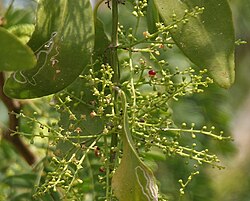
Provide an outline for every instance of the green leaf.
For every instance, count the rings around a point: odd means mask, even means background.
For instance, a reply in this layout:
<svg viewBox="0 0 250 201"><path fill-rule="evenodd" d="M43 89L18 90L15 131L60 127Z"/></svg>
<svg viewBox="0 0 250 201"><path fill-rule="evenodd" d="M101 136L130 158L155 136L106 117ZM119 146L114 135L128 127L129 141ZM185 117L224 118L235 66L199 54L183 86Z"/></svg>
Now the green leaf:
<svg viewBox="0 0 250 201"><path fill-rule="evenodd" d="M4 18L6 22L6 24L4 24L4 27L7 29L13 26L21 24L33 24L34 22L34 12L32 8L28 7L27 7L23 9L17 9L12 6L11 5L11 9L10 7L7 13L6 12Z"/></svg>
<svg viewBox="0 0 250 201"><path fill-rule="evenodd" d="M28 98L37 98L55 93L70 85L89 64L91 57L91 53L94 46L94 24L92 10L89 0L81 0L77 1L67 0L56 0L52 1L48 0L40 0L38 6L36 27L31 39L28 44L35 51L38 62L36 68L26 71L14 72L5 85L4 90L7 95L13 98L17 98L21 99Z"/></svg>
<svg viewBox="0 0 250 201"><path fill-rule="evenodd" d="M196 17L192 17L188 18L188 22L186 23L182 21L177 24L177 28L170 31L174 40L178 46L191 61L198 66L208 69L212 77L218 85L225 88L229 88L234 81L235 77L234 66L234 48L235 38L231 11L227 1L225 0L158 0L154 0L155 3L166 25L172 24L173 14L175 14L178 20L184 16L186 11L193 10L196 6L200 7L204 7L204 12Z"/></svg>
<svg viewBox="0 0 250 201"><path fill-rule="evenodd" d="M151 33L153 33L157 31L156 23L160 22L159 15L158 11L153 0L148 0L147 13L147 19L148 31Z"/></svg>
<svg viewBox="0 0 250 201"><path fill-rule="evenodd" d="M24 44L25 44L30 40L31 36L34 31L34 27L35 28L33 24L17 24L19 25L10 26L12 27L8 28L8 31L13 34Z"/></svg>
<svg viewBox="0 0 250 201"><path fill-rule="evenodd" d="M115 196L121 201L126 201L130 200L137 201L154 201L158 200L158 188L156 184L154 176L151 170L142 162L137 153L135 149L134 145L130 131L128 120L126 97L123 91L119 90L118 92L120 95L122 102L122 106L124 114L123 121L123 154L120 165L115 172L112 179L112 187L114 191Z"/></svg>
<svg viewBox="0 0 250 201"><path fill-rule="evenodd" d="M32 198L32 193L30 192L25 192L23 193L22 193L15 195L10 199L8 200L11 201L18 201L29 200L27 199L32 200L33 196Z"/></svg>
<svg viewBox="0 0 250 201"><path fill-rule="evenodd" d="M57 145L56 150L57 156L62 157L69 157L79 149L79 147L75 147L71 142L76 142L79 144L85 144L86 138L83 138L83 136L91 136L100 134L103 131L105 118L95 117L91 116L91 113L97 109L94 104L97 100L93 93L91 84L87 82L84 78L78 78L75 82L70 85L63 93L60 93L60 98L63 102L63 107L60 108L60 119L59 123L58 123L63 130L62 133L66 136L71 136L70 141L60 140ZM95 137L89 141L91 142Z"/></svg>
<svg viewBox="0 0 250 201"><path fill-rule="evenodd" d="M12 71L26 69L32 68L34 67L36 63L36 59L34 54L32 50L27 46L23 44L15 36L3 28L0 27L0 45L1 49L0 54L0 71Z"/></svg>
<svg viewBox="0 0 250 201"><path fill-rule="evenodd" d="M36 176L35 174L31 173L26 173L28 174L23 174L11 176L6 177L2 182L7 185L11 186L12 188L14 187L25 188L29 188L33 187L35 182Z"/></svg>
<svg viewBox="0 0 250 201"><path fill-rule="evenodd" d="M103 57L104 60L107 60L107 57L110 55L107 55L108 46L110 45L110 41L107 36L104 30L104 26L102 21L98 18L96 18L95 23L95 48L94 46L95 51L94 52L96 57ZM106 55L105 57L105 53L106 51Z"/></svg>
<svg viewBox="0 0 250 201"><path fill-rule="evenodd" d="M91 103L97 102L97 98L93 94L93 86L84 78L77 78L70 86L65 89L65 93L62 93L61 99L65 99L68 97L72 98L75 101L65 102L65 107L69 108L72 114L65 112L65 108L60 108L63 110L60 110L61 116L59 123L60 127L64 129L64 131L70 131L71 137L75 136L75 138L71 138L72 141L78 141L78 136L88 135L86 136L96 135L102 132L104 127L105 118L96 117L92 118L90 114L96 109ZM94 58L101 60L107 60L109 56L106 52L110 42L107 36L104 31L103 24L98 18L95 21L95 35ZM57 145L56 152L58 157L70 157L75 151L76 153L77 148L73 146L71 142L67 141L60 140ZM71 127L73 120L69 121L69 116L73 114L77 117L75 118L83 120L73 128ZM93 72L100 71L101 63L97 62L92 67ZM81 139L79 143L84 143L85 139ZM77 127L81 132L77 133L76 131ZM83 98L84 102L78 100L82 100ZM87 73L86 71L83 72Z"/></svg>

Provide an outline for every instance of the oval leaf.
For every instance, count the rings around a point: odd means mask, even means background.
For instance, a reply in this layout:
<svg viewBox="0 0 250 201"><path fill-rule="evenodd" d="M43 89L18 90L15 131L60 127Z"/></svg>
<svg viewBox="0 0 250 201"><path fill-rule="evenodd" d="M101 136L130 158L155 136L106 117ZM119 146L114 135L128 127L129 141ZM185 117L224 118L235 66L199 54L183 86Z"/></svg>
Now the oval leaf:
<svg viewBox="0 0 250 201"><path fill-rule="evenodd" d="M66 87L74 81L88 64L90 60L92 50L94 46L94 23L91 5L88 0L81 0L77 1L67 0L41 0L39 2L37 14L37 23L31 39L28 44L35 51L38 62L36 68L26 71L15 72L8 80L4 88L5 93L10 97L22 99L25 98L35 98L44 96L58 92Z"/></svg>
<svg viewBox="0 0 250 201"><path fill-rule="evenodd" d="M119 93L121 97L122 103L122 108L124 113L123 122L123 154L120 165L115 172L112 179L112 187L114 191L115 196L121 201L129 201L127 200L136 201L158 201L158 188L155 181L155 178L152 172L140 159L134 147L134 145L130 131L126 106L126 97L123 91L119 90Z"/></svg>
<svg viewBox="0 0 250 201"><path fill-rule="evenodd" d="M190 17L187 23L178 23L177 29L172 29L170 32L177 45L192 62L200 67L207 68L215 81L217 83L222 87L227 88L231 86L235 78L234 65L234 48L235 38L231 11L227 1L225 0L178 0L154 0L161 16L166 24L173 24L172 17L174 13L179 19L183 17L186 11L193 10L196 6L200 7L204 7L204 12L196 17Z"/></svg>
<svg viewBox="0 0 250 201"><path fill-rule="evenodd" d="M36 63L36 58L33 52L29 47L25 45L17 38L12 34L3 28L0 27L0 45L1 49L0 54L0 71L13 71L20 70L29 69L34 67Z"/></svg>

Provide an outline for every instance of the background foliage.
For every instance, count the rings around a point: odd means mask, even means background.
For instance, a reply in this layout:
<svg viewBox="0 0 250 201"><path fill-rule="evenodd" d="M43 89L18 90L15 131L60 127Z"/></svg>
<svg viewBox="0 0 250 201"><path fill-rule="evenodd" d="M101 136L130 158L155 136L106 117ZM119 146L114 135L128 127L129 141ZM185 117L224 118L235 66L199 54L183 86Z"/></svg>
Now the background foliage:
<svg viewBox="0 0 250 201"><path fill-rule="evenodd" d="M215 152L220 153L223 162L227 168L220 171L217 170L213 171L211 167L203 168L199 175L195 177L187 188L185 196L182 200L189 201L198 201L202 200L207 201L217 200L232 201L246 201L250 199L249 191L249 187L250 176L248 172L249 160L248 154L249 150L240 148L243 142L249 140L247 127L243 131L244 119L250 117L243 113L249 106L249 66L248 68L250 49L249 44L238 46L236 61L237 61L236 82L229 92L214 85L206 89L205 93L180 98L178 102L173 102L172 107L175 112L173 117L175 122L180 125L183 121L188 124L195 123L197 127L202 127L203 125L214 126L219 130L224 130L224 133L233 134L237 142L233 144L227 143L217 143L213 141L209 141L204 137L199 137L200 147L208 147ZM37 177L43 168L40 163L33 167L28 166L11 145L4 140L1 140L0 153L1 160L0 169L0 200L22 200L33 199L34 188L40 180L45 183L43 175L38 179ZM187 164L182 160L177 157L166 157L158 156L159 160L156 174L161 184L160 188L162 192L168 196L169 200L178 197L180 185L177 181L181 178L187 179L193 169L193 164ZM23 133L27 143L31 143L30 147L40 161L52 160L47 155L49 147L49 139L45 138L38 138L29 133L36 133L51 134L51 131L47 128L37 126L33 120L20 116L20 129ZM24 103L23 113L27 116L37 115L36 121L42 122L42 124L50 125L50 129L57 126L53 124L59 116L55 109L50 109L53 104L53 99L49 98L40 100L28 101L28 104ZM250 42L250 17L249 13L250 9L250 3L246 0L239 0L231 3L234 12L237 37ZM34 19L33 12L34 11L33 2L27 0L25 2L27 6L20 9L17 4L9 13L7 17L8 22L8 26L32 23ZM168 60L181 67L186 66L187 62L177 48L174 53L170 53ZM1 113L0 120L2 130L6 129L8 121L6 108L0 103L0 109ZM89 190L90 182L82 185L82 195L87 200L93 198L84 192ZM58 197L57 193L50 191L44 196L43 200L54 200ZM133 18L128 21L126 10L123 10L121 20L125 26L133 22ZM91 173L96 180L100 179L100 173L99 168L93 168L96 172ZM109 19L109 10L105 8L100 17ZM45 172L49 173L53 167L47 166ZM84 176L91 174L85 171L78 173ZM3 1L0 4L0 12L4 10ZM108 19L104 30L109 30L109 24ZM93 148L92 155L97 154ZM96 159L96 167L98 167L98 158ZM96 192L101 187L96 186ZM240 180L243 182L235 182L235 180ZM162 175L169 175L163 178ZM58 164L55 160L55 166Z"/></svg>

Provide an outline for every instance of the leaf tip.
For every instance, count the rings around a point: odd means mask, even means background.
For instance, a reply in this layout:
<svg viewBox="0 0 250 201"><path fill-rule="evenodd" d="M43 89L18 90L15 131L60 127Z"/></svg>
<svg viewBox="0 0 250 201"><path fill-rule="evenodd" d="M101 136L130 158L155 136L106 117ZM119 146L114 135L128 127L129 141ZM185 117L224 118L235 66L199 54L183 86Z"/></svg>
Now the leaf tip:
<svg viewBox="0 0 250 201"><path fill-rule="evenodd" d="M218 72L214 73L211 73L213 78L215 82L216 83L221 87L227 89L229 89L233 84L235 80L235 73L234 71L232 72L222 72L218 74Z"/></svg>

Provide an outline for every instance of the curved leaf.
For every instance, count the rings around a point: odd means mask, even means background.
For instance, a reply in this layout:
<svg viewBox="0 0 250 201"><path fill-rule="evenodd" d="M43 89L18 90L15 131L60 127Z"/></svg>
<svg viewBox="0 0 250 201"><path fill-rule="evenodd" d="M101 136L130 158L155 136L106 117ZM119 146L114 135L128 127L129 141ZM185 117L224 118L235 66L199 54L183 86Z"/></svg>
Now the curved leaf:
<svg viewBox="0 0 250 201"><path fill-rule="evenodd" d="M63 89L73 82L88 64L90 60L92 51L94 44L94 24L92 10L89 0L81 0L77 1L67 0L41 0L39 2L37 14L37 23L31 39L28 44L35 51L38 62L36 68L26 71L15 72L7 81L4 88L5 93L9 96L15 98L33 98L40 97L55 93Z"/></svg>
<svg viewBox="0 0 250 201"><path fill-rule="evenodd" d="M225 0L159 0L154 0L161 16L166 24L173 24L172 17L174 13L179 18L184 16L185 12L193 9L197 6L200 7L204 7L204 12L196 17L190 17L187 23L179 23L176 29L172 29L171 32L173 38L178 46L193 63L204 68L208 68L209 71L214 80L222 87L227 88L231 86L235 78L234 65L234 48L235 38L231 11L227 1Z"/></svg>
<svg viewBox="0 0 250 201"><path fill-rule="evenodd" d="M34 67L36 63L36 59L34 54L32 50L27 46L23 44L20 40L3 28L0 27L0 45L1 49L0 54L0 71L13 71L18 70L29 69Z"/></svg>
<svg viewBox="0 0 250 201"><path fill-rule="evenodd" d="M150 33L153 33L157 31L156 23L160 21L159 16L158 10L157 9L153 0L148 0L147 13L147 21L148 29Z"/></svg>
<svg viewBox="0 0 250 201"><path fill-rule="evenodd" d="M96 18L95 21L95 44L94 49L95 57L103 57L104 60L107 60L109 55L107 55L108 46L110 45L110 41L107 36L104 30L104 26L102 22L99 18ZM106 56L105 54L106 51Z"/></svg>
<svg viewBox="0 0 250 201"><path fill-rule="evenodd" d="M121 98L122 102L122 108L124 113L123 122L123 154L120 165L115 172L112 179L112 187L114 191L115 196L121 201L126 201L130 200L137 201L158 201L158 188L156 184L154 176L152 172L140 159L134 147L134 145L130 131L128 121L126 97L123 91L119 90L118 92Z"/></svg>

